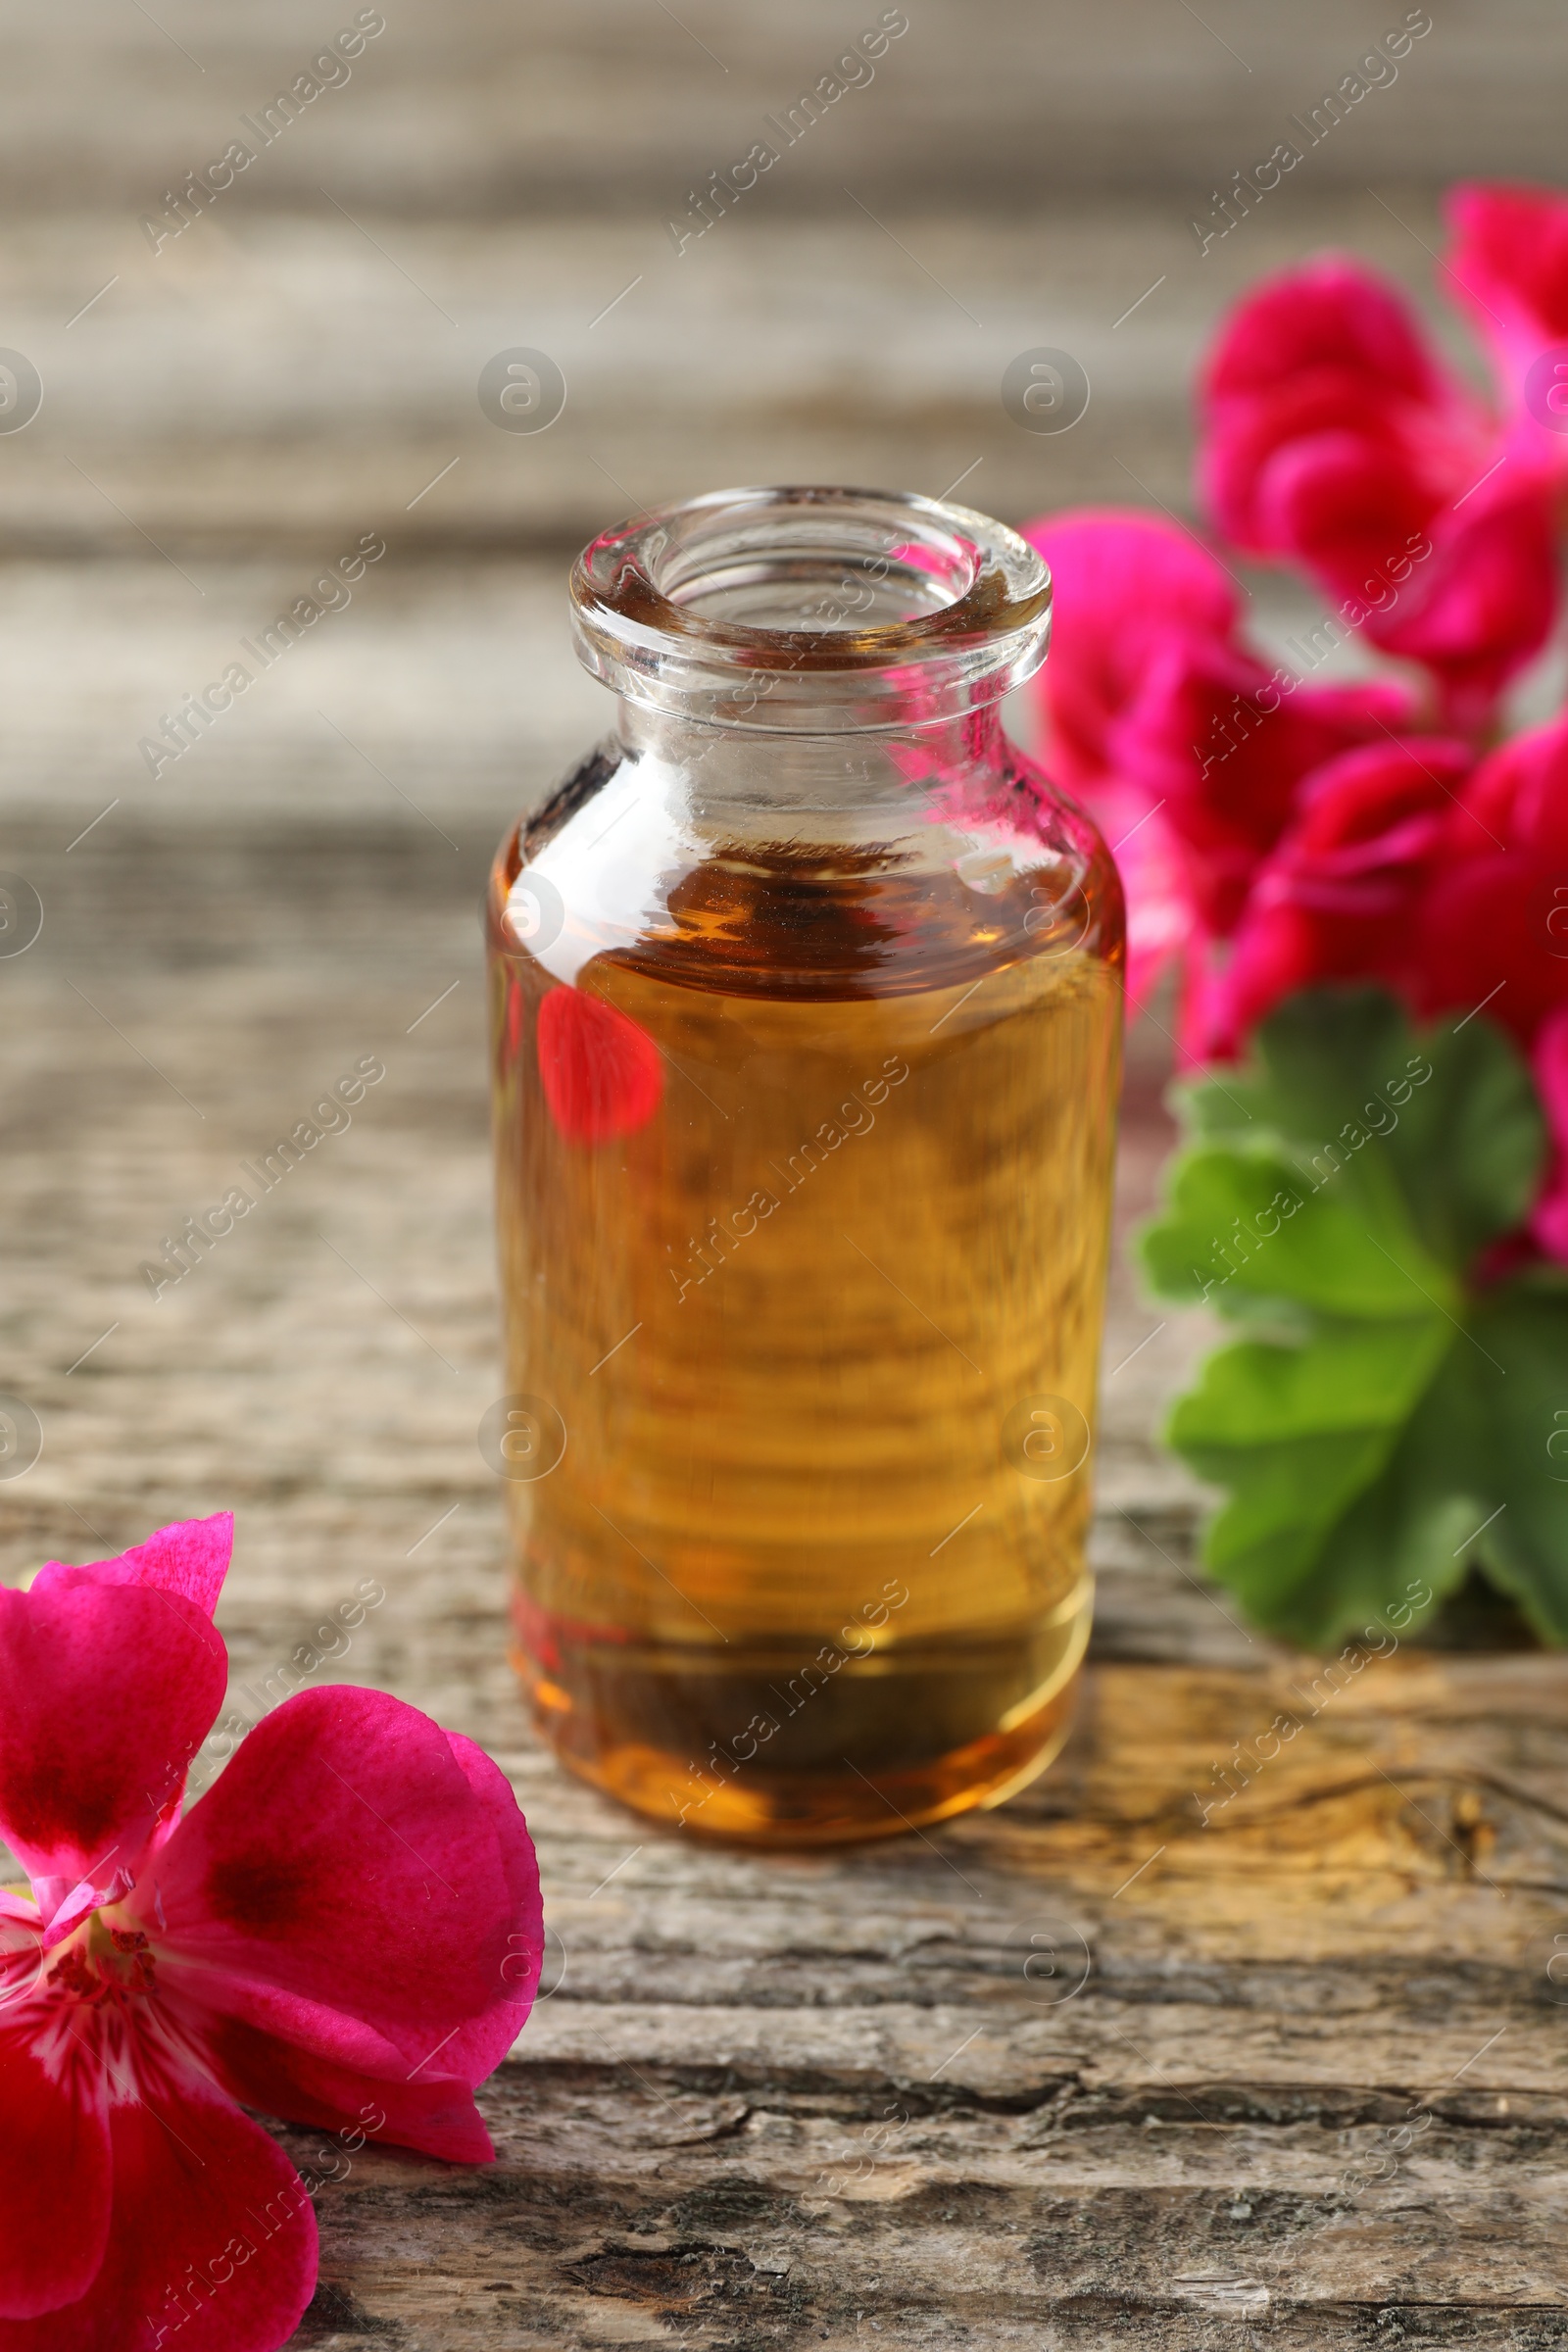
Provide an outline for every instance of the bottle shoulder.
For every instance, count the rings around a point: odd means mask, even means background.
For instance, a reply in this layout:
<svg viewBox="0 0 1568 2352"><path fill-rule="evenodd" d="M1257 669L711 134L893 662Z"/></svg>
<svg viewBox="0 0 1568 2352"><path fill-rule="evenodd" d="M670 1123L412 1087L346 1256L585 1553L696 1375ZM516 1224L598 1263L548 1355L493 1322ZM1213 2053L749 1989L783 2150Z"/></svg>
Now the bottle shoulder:
<svg viewBox="0 0 1568 2352"><path fill-rule="evenodd" d="M667 775L612 742L598 746L503 844L492 873L487 914L498 951L539 961L555 978L573 980L600 956L671 985L778 999L849 999L947 990L1011 964L1066 956L1121 965L1124 915L1115 865L1090 820L1015 747L973 768L874 778L859 800L759 791L706 796L699 777Z"/></svg>

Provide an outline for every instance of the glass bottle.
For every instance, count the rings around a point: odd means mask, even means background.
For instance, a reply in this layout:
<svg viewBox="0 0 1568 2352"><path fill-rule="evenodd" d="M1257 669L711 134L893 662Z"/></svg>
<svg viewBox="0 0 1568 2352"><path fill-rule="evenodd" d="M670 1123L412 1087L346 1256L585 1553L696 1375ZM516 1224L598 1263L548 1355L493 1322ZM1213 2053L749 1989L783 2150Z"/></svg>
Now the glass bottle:
<svg viewBox="0 0 1568 2352"><path fill-rule="evenodd" d="M515 1551L515 1659L540 1726L571 1769L649 1815L696 1832L782 1846L865 1838L1002 1800L1049 1763L1064 1737L1092 1606L1084 1550L1119 1070L1124 918L1115 868L1094 828L1003 733L999 699L1045 658L1051 581L1029 545L980 514L908 495L788 487L709 495L602 534L576 563L570 589L580 658L619 697L615 728L504 842L488 889L500 1242L509 1393L487 1419L489 1458L507 1479Z"/></svg>

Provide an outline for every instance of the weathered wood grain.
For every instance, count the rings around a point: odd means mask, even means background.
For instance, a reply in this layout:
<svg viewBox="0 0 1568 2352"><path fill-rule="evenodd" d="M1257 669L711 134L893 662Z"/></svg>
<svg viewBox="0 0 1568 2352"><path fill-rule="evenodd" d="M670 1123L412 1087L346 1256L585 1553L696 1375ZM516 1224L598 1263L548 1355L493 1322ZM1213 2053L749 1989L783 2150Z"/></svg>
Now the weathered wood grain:
<svg viewBox="0 0 1568 2352"><path fill-rule="evenodd" d="M318 568L375 529L400 559L448 551L570 551L630 511L735 481L843 479L942 492L962 477L962 495L1009 520L1082 499L1191 509L1189 390L1216 319L1254 278L1322 246L1350 246L1406 285L1472 370L1476 366L1433 267L1442 232L1430 191L1308 183L1302 180L1203 255L1181 192L1137 192L1088 208L1078 196L1030 189L1001 214L904 191L864 212L836 187L834 214L738 213L677 258L657 211L463 220L358 213L364 230L317 198L315 219L253 204L206 215L156 256L127 217L89 212L36 221L0 249L0 318L44 379L44 406L27 429L0 439L0 530L12 555L168 554L185 572L198 625L215 557L274 549ZM1057 435L1024 431L1002 408L1002 374L1018 353L1066 349L1087 371L1093 394L1081 421ZM479 409L479 371L498 351L542 347L569 387L564 414L539 434L504 432Z"/></svg>
<svg viewBox="0 0 1568 2352"><path fill-rule="evenodd" d="M7 852L45 893L45 935L0 972L7 998L8 1135L0 1196L13 1251L3 1306L9 1379L45 1417L43 1460L0 1494L5 1573L130 1541L168 1515L236 1503L241 1543L222 1616L238 1681L257 1690L363 1574L388 1589L334 1673L388 1685L484 1740L512 1775L538 1837L553 1933L550 1995L486 2099L503 2161L484 2176L369 2152L320 2194L324 2284L300 2342L425 2347L838 2342L1206 2345L1266 2323L1279 2343L1556 2343L1567 2325L1560 2249L1568 2041L1549 1966L1568 1918L1568 1666L1531 1654L1456 1657L1401 1648L1333 1690L1206 1596L1191 1569L1196 1491L1149 1446L1150 1424L1200 1334L1168 1325L1108 1384L1098 1551L1107 1599L1076 1738L1052 1775L1001 1811L858 1855L764 1858L666 1838L562 1777L528 1733L503 1653L498 1507L472 1434L496 1385L473 897L506 778L493 751L448 775L457 853L407 809L331 805L348 765L323 760L311 816L295 780L235 764L228 799L116 810L77 847L32 798L14 818ZM137 1260L363 1051L383 1055L388 1078L229 1245L157 1304L135 1292ZM1136 1052L1123 1159L1124 1220L1146 1197L1165 1138L1152 1031ZM1159 1321L1119 1271L1107 1371ZM1237 1762L1282 1710L1302 1727L1261 1770ZM1384 2181L1370 2177L1414 2106L1423 2130Z"/></svg>
<svg viewBox="0 0 1568 2352"><path fill-rule="evenodd" d="M406 0L353 67L225 188L170 212L164 197L230 137L336 26L303 6L240 18L201 0L159 17L84 0L70 60L12 15L13 70L0 83L0 189L13 197L0 267L2 331L40 370L45 405L24 432L0 435L0 533L10 554L145 556L150 538L206 589L201 559L270 547L319 564L370 528L409 551L568 548L628 510L736 480L821 479L950 485L1009 519L1080 498L1190 505L1187 398L1204 340L1245 284L1316 247L1348 244L1412 288L1456 350L1464 336L1434 267L1441 183L1463 172L1555 173L1559 24L1547 0L1508 0L1473 20L1447 12L1397 70L1313 143L1290 120L1349 73L1380 26L1355 0L1284 15L1260 1L1196 16L1162 0L1123 0L1112 36L1092 11L996 0L979 21L959 0L924 0L865 89L851 92L701 237L678 252L668 225L830 62L854 25L835 8L667 13L642 0L496 12ZM1074 354L1094 387L1085 417L1059 436L1024 432L1000 404L1002 371L1019 352L1049 345ZM477 377L497 351L543 347L566 375L567 409L547 433L506 433L479 411ZM1215 194L1288 137L1302 161L1226 235Z"/></svg>
<svg viewBox="0 0 1568 2352"><path fill-rule="evenodd" d="M506 11L400 0L353 73L157 252L140 221L355 11L84 0L51 20L4 4L0 342L39 367L45 406L24 433L0 433L0 863L41 891L44 935L0 969L0 1384L41 1414L43 1458L0 1493L0 1577L123 1545L165 1519L234 1504L240 1544L221 1614L236 1682L261 1691L361 1577L387 1588L332 1675L386 1686L484 1741L513 1777L538 1839L553 1936L548 1997L484 2098L501 2161L474 2173L369 2149L320 2194L322 2281L300 2346L988 2346L1550 2347L1568 2340L1562 2224L1567 2139L1568 1667L1525 1650L1402 1646L1325 1695L1319 1670L1248 1631L1193 1565L1200 1494L1151 1440L1204 1333L1147 1304L1119 1259L1104 1361L1095 1655L1074 1739L1053 1774L999 1812L856 1855L742 1856L653 1832L560 1774L529 1733L504 1654L500 1509L473 1434L498 1386L474 902L502 826L605 722L568 651L560 572L569 548L635 506L747 478L866 479L960 494L1009 518L1084 498L1190 509L1189 382L1214 318L1255 275L1325 243L1350 244L1409 286L1460 354L1434 276L1438 189L1456 172L1556 173L1560 26L1547 0L1453 12L1236 232L1201 253L1191 220L1385 29L1356 0L1318 6L911 2L909 34L714 230L677 257L664 222L858 26L823 0L781 11L605 0ZM153 1302L137 1266L365 1053L386 1080L194 1275ZM137 742L367 530L389 552L195 749L152 778ZM479 367L516 343L551 350L569 380L565 415L543 436L504 435L478 410ZM1005 361L1038 344L1079 356L1094 399L1069 434L1023 434L997 396ZM1152 1024L1134 1041L1118 1231L1147 1205L1170 1132L1158 1102L1166 1041ZM1317 613L1310 593L1246 573L1251 626L1274 647ZM1301 1727L1261 1762L1256 1737L1283 1712Z"/></svg>
<svg viewBox="0 0 1568 2352"><path fill-rule="evenodd" d="M532 0L503 13L472 0L392 0L346 82L314 100L236 183L236 204L259 182L292 208L317 209L322 180L347 204L379 203L406 216L572 213L630 201L659 212L711 166L724 167L883 13L805 0L787 11L689 0L672 16L640 0L577 0L567 9ZM853 159L868 201L917 188L946 209L974 200L1000 214L1040 186L1095 198L1151 183L1199 194L1286 136L1287 118L1338 84L1405 11L1323 0L1309 12L1281 10L1264 0L1219 0L1196 16L1154 0L1122 0L1113 18L1058 0L992 0L980 16L957 0L908 0L908 29L885 50L869 85L847 94L789 155L776 199L794 209L836 200ZM10 0L0 20L13 64L1 97L0 186L14 206L111 203L133 219L172 176L206 162L357 13L357 1L287 0L264 12L228 10L212 0L163 0L151 19L107 0L78 0L55 23ZM1377 174L1429 184L1462 172L1551 175L1561 164L1553 70L1560 67L1560 19L1547 0L1505 0L1483 11L1434 10L1435 29L1408 49L1394 81L1352 108L1311 160L1318 176L1351 186Z"/></svg>

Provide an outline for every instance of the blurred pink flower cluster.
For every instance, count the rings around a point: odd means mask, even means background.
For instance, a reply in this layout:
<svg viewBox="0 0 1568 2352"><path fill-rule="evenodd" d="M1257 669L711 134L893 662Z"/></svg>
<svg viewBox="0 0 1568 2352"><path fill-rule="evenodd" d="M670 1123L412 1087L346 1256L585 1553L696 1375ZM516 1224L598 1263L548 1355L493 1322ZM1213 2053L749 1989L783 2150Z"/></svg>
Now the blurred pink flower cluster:
<svg viewBox="0 0 1568 2352"><path fill-rule="evenodd" d="M1055 575L1055 636L1040 682L1051 770L1094 812L1118 852L1129 898L1132 998L1139 1003L1171 957L1181 960L1181 1047L1190 1059L1236 1056L1253 1025L1294 989L1340 980L1381 981L1423 1016L1484 1008L1529 1052L1558 1155L1533 1223L1539 1246L1568 1260L1568 716L1499 742L1503 691L1545 649L1558 613L1558 533L1568 479L1568 197L1548 191L1472 184L1449 193L1444 277L1476 323L1493 368L1494 399L1482 401L1433 348L1402 293L1349 256L1327 255L1261 284L1224 320L1200 381L1200 491L1217 538L1250 558L1292 564L1325 600L1322 620L1299 639L1308 675L1271 662L1242 631L1243 587L1223 559L1178 525L1135 511L1082 510L1042 518L1026 530ZM1355 635L1398 666L1367 682L1315 682L1309 672Z"/></svg>

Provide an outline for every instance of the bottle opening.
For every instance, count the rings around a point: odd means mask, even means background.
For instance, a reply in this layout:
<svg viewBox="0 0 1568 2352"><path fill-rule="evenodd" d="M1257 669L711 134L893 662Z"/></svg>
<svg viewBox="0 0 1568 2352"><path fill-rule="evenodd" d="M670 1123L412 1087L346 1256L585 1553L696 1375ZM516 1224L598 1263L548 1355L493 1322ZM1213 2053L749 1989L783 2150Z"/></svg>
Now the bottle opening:
<svg viewBox="0 0 1568 2352"><path fill-rule="evenodd" d="M836 503L775 508L771 504L724 517L717 528L699 509L674 510L667 548L654 561L654 584L682 612L767 632L827 633L898 626L955 607L970 593L983 565L979 548L965 535L887 520Z"/></svg>
<svg viewBox="0 0 1568 2352"><path fill-rule="evenodd" d="M573 569L571 592L578 650L587 666L625 698L705 723L770 730L889 728L950 718L999 698L1043 661L1049 629L1051 576L1034 548L981 514L907 494L822 487L780 487L714 493L615 527L591 544Z"/></svg>

